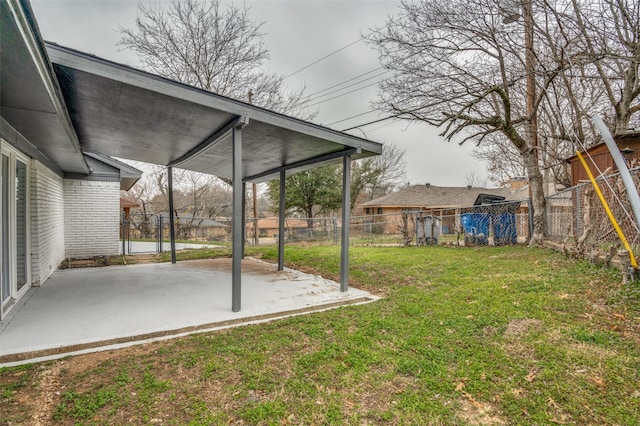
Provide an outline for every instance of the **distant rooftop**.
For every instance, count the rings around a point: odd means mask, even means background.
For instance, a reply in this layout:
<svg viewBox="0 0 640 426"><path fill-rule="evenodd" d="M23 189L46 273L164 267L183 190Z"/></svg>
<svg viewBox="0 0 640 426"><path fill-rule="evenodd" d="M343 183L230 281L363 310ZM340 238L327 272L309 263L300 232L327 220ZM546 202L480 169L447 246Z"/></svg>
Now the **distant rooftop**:
<svg viewBox="0 0 640 426"><path fill-rule="evenodd" d="M528 197L527 186L521 187L517 189L513 189L509 187L497 188L465 187L441 187L428 184L424 185L414 185L399 190L395 192L362 204L361 207L387 207L420 208L424 207L435 208L448 208L467 207L472 206L479 194L489 194L503 196L507 201L512 200L521 200Z"/></svg>

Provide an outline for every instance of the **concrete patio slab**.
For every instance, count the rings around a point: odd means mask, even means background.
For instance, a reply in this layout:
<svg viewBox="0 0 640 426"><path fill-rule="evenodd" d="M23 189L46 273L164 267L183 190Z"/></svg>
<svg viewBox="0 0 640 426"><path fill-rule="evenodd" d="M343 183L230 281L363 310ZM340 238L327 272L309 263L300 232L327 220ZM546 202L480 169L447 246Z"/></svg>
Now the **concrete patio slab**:
<svg viewBox="0 0 640 426"><path fill-rule="evenodd" d="M126 243L125 252L127 254L150 253L157 253L159 250L159 245L157 242L141 241L130 241ZM184 243L176 242L175 245L176 251L192 249L199 249L206 248L210 249L224 247L224 246L206 243ZM162 251L167 252L171 251L171 246L169 241L164 241L162 245ZM120 254L122 254L122 241L119 241Z"/></svg>
<svg viewBox="0 0 640 426"><path fill-rule="evenodd" d="M32 289L0 324L0 366L42 360L112 348L267 320L332 308L348 304L369 302L378 299L370 293L353 288L342 294L338 282L288 269L278 272L275 265L248 258L242 263L242 311L235 313L231 311L231 259L185 261L174 265L166 263L63 270L55 272L42 287Z"/></svg>

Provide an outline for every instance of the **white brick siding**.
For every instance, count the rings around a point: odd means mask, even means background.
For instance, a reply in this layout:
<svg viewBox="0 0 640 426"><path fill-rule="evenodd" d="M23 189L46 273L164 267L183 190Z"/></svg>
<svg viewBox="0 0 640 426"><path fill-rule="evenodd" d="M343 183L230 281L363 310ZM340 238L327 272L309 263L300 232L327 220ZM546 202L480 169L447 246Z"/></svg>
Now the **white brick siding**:
<svg viewBox="0 0 640 426"><path fill-rule="evenodd" d="M119 254L119 217L120 209L119 202L120 186L119 182L108 182L84 180L64 179L64 203L65 215L64 220L66 256L72 258L83 258L104 255Z"/></svg>
<svg viewBox="0 0 640 426"><path fill-rule="evenodd" d="M31 215L31 250L32 284L37 286L43 283L58 267L63 260L65 255L64 222L64 211L63 178L53 172L37 160L31 160L31 201L30 207Z"/></svg>

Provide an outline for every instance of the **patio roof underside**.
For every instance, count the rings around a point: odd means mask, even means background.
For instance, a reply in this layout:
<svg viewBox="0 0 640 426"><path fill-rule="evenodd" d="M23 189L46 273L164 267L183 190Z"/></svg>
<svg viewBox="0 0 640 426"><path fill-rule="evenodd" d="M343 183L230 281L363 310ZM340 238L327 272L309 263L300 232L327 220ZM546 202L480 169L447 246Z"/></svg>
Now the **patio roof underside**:
<svg viewBox="0 0 640 426"><path fill-rule="evenodd" d="M277 177L281 170L301 171L319 163L337 160L347 153L355 159L382 153L380 144L322 127L204 91L131 68L52 44L47 44L47 51L53 65L74 128L84 151L162 165L169 165L232 179L232 129L242 124L242 175L244 181L259 181Z"/></svg>

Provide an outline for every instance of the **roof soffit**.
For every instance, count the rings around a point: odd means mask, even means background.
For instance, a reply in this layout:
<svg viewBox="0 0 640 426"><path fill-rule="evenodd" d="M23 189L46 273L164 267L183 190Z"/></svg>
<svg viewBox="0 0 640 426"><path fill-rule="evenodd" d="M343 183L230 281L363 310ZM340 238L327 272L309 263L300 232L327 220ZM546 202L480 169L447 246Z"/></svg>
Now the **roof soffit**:
<svg viewBox="0 0 640 426"><path fill-rule="evenodd" d="M242 129L243 153L243 177L249 177L311 159L322 159L324 155L349 151L357 158L381 153L381 144L319 126L204 91L121 65L52 44L47 45L75 126L84 149L104 155L167 165L181 158L201 145L235 119L242 117L249 122ZM224 135L197 155L180 163L179 167L231 178L231 135Z"/></svg>

